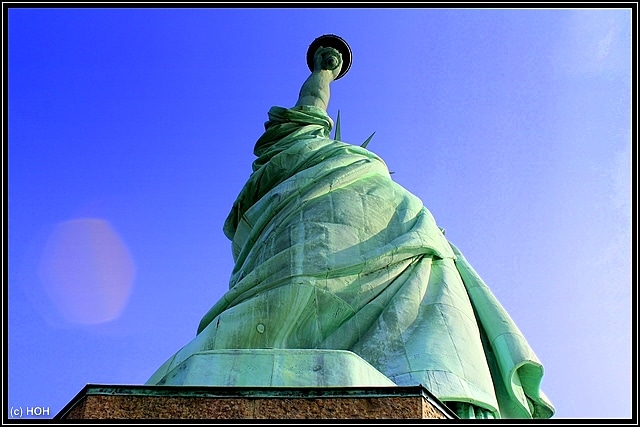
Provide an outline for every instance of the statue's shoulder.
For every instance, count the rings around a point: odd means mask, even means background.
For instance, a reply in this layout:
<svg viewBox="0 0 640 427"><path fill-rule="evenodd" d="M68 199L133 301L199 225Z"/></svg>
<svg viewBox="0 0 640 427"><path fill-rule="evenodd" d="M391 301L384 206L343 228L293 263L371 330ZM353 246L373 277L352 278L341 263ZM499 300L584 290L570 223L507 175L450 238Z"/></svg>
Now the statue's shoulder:
<svg viewBox="0 0 640 427"><path fill-rule="evenodd" d="M301 105L296 107L287 108L279 106L272 106L268 113L270 117L272 116L276 117L281 116L313 116L325 118L329 117L326 111L321 108L316 106Z"/></svg>
<svg viewBox="0 0 640 427"><path fill-rule="evenodd" d="M290 108L275 106L271 107L268 113L269 120L265 125L271 125L279 123L291 122L301 124L316 124L321 125L329 129L333 128L334 123L326 111L318 107L302 105Z"/></svg>

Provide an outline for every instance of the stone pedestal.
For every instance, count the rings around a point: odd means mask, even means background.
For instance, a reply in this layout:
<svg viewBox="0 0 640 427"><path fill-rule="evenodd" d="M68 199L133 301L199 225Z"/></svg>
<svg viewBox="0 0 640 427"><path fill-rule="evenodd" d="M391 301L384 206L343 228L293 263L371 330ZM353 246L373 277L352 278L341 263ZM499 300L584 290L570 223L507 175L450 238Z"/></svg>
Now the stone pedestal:
<svg viewBox="0 0 640 427"><path fill-rule="evenodd" d="M331 419L439 419L456 418L458 417L422 386L340 387L239 387L127 385L88 385L54 417L59 420L116 419Z"/></svg>

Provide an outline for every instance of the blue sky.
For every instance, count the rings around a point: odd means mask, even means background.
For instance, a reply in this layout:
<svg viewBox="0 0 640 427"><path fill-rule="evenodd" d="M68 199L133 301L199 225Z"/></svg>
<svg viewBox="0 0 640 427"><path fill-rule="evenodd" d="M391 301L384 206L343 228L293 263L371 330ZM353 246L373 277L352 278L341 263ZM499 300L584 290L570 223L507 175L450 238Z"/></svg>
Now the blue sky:
<svg viewBox="0 0 640 427"><path fill-rule="evenodd" d="M335 33L347 40L354 54L350 73L333 84L329 112L334 119L340 109L343 140L360 145L373 131L377 132L368 147L386 160L395 180L418 196L509 312L545 366L542 388L555 405L557 418L625 418L631 416L631 10L619 9L314 9L133 8L8 9L8 253L7 404L13 408L48 407L52 417L87 384L142 384L173 353L193 338L201 317L225 292L233 265L230 245L221 226L251 170L252 151L272 105L293 106L308 71L305 60L307 45L320 34Z"/></svg>

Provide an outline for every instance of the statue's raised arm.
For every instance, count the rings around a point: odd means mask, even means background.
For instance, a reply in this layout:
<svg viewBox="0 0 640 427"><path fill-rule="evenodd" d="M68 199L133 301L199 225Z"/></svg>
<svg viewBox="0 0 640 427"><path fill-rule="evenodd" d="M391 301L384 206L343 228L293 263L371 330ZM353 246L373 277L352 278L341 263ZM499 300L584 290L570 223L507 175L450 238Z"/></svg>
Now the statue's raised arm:
<svg viewBox="0 0 640 427"><path fill-rule="evenodd" d="M352 55L350 47L345 40L338 36L331 34L326 34L315 39L310 45L307 51L307 64L312 74L307 79L302 86L296 106L314 106L326 111L329 103L330 91L329 87L330 83L343 77L348 71L351 65Z"/></svg>
<svg viewBox="0 0 640 427"><path fill-rule="evenodd" d="M342 55L337 49L330 47L324 47L320 46L316 51L313 58L313 69L312 73L307 79L302 86L296 106L316 106L326 111L328 105L330 94L330 83L334 81L340 73L343 63Z"/></svg>

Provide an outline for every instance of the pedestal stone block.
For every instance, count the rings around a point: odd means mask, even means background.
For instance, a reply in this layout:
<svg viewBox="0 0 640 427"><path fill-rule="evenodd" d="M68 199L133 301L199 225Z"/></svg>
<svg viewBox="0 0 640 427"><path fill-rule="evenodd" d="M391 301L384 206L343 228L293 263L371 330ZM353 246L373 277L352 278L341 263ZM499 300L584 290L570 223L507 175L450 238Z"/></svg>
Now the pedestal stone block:
<svg viewBox="0 0 640 427"><path fill-rule="evenodd" d="M59 420L115 419L306 419L449 419L458 417L422 386L362 387L229 387L88 385L54 417Z"/></svg>

